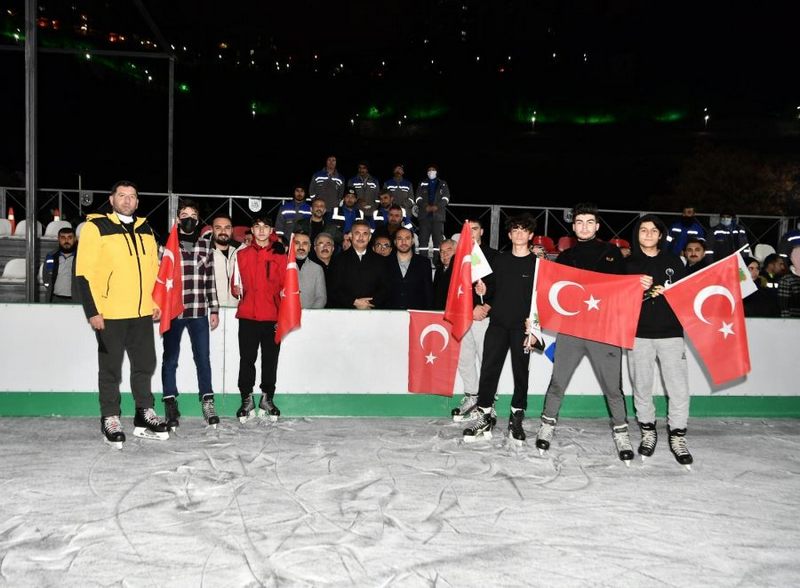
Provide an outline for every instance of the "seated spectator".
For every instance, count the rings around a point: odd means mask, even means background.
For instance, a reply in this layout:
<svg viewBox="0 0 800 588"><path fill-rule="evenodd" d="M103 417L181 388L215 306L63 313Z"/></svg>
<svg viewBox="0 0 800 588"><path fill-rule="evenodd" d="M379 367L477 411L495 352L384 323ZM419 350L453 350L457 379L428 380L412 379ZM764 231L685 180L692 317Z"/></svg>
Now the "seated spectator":
<svg viewBox="0 0 800 588"><path fill-rule="evenodd" d="M800 318L800 245L794 245L789 255L790 265L789 272L781 278L778 290L778 298L781 318Z"/></svg>
<svg viewBox="0 0 800 588"><path fill-rule="evenodd" d="M743 300L744 310L746 317L763 317L772 318L780 316L778 305L777 290L774 288L766 288L767 281L760 275L760 265L757 259L750 257L746 257L745 262L751 278L755 283L757 290L748 296Z"/></svg>
<svg viewBox="0 0 800 588"><path fill-rule="evenodd" d="M63 227L58 232L58 248L48 253L45 259L42 277L44 285L46 289L45 302L50 303L73 303L72 289L75 266L75 256L77 249L77 242L74 230L70 227Z"/></svg>
<svg viewBox="0 0 800 588"><path fill-rule="evenodd" d="M763 286L767 288L772 288L777 289L782 277L786 272L786 266L783 258L777 253L768 254L764 259L762 268L760 275L763 279Z"/></svg>
<svg viewBox="0 0 800 588"><path fill-rule="evenodd" d="M800 243L800 221L798 221L794 229L788 230L780 239L777 251L784 259L788 259L794 246Z"/></svg>
<svg viewBox="0 0 800 588"><path fill-rule="evenodd" d="M451 262L455 253L456 247L456 243L451 239L445 239L440 245L440 249L439 253L440 259L440 263L437 267L433 282L433 310L443 310L445 309L449 285L452 273L452 266Z"/></svg>
<svg viewBox="0 0 800 588"><path fill-rule="evenodd" d="M403 228L412 231L412 235L414 231L413 225L409 219L403 215L403 208L396 204L392 204L388 210L388 218L386 228L390 236L394 236L398 229Z"/></svg>
<svg viewBox="0 0 800 588"><path fill-rule="evenodd" d="M394 237L395 255L388 258L387 273L388 283L387 308L400 310L409 309L427 310L432 308L433 300L433 292L430 259L414 253L413 233L408 228L400 228L395 233Z"/></svg>
<svg viewBox="0 0 800 588"><path fill-rule="evenodd" d="M705 242L697 238L688 238L683 253L687 268L687 274L693 273L708 266L711 262L710 256L707 256L705 248Z"/></svg>
<svg viewBox="0 0 800 588"><path fill-rule="evenodd" d="M312 243L316 243L317 236L322 232L326 232L330 234L336 246L341 246L343 238L341 230L338 226L331 222L326 213L327 212L325 203L323 199L319 198L311 201L311 215L297 220L295 224L295 230L302 231L309 235Z"/></svg>
<svg viewBox="0 0 800 588"><path fill-rule="evenodd" d="M386 260L369 248L371 232L369 223L361 218L353 222L351 233L352 246L338 255L333 261L328 273L328 307L365 310L376 308L385 308L386 302L385 266Z"/></svg>
<svg viewBox="0 0 800 588"><path fill-rule="evenodd" d="M695 215L695 210L693 206L684 206L682 210L682 215L680 220L672 224L667 234L667 247L669 251L676 255L681 255L684 250L689 239L698 239L705 242L706 235L706 231Z"/></svg>
<svg viewBox="0 0 800 588"><path fill-rule="evenodd" d="M312 213L310 204L306 198L306 193L305 188L300 185L295 185L293 192L293 198L280 206L276 216L275 232L288 243L290 237L298 220L310 217Z"/></svg>
<svg viewBox="0 0 800 588"><path fill-rule="evenodd" d="M715 261L721 260L744 247L746 248L740 253L744 256L751 256L751 252L749 247L745 229L738 224L732 211L723 211L721 215L719 224L713 227L710 233L710 237L707 241L707 254L712 255Z"/></svg>
<svg viewBox="0 0 800 588"><path fill-rule="evenodd" d="M357 197L354 188L348 188L344 196L342 205L333 208L330 218L331 222L337 226L343 234L349 233L354 221L364 219L364 212L357 205Z"/></svg>
<svg viewBox="0 0 800 588"><path fill-rule="evenodd" d="M298 270L301 304L302 309L317 309L326 307L327 293L324 271L321 266L308 258L311 250L311 243L309 235L300 231L294 231L294 244L296 260Z"/></svg>
<svg viewBox="0 0 800 588"><path fill-rule="evenodd" d="M389 236L385 233L376 232L373 236L372 241L372 248L374 252L384 257L389 257L392 253L392 244Z"/></svg>
<svg viewBox="0 0 800 588"><path fill-rule="evenodd" d="M245 232L244 237L244 246L248 246L252 244L253 238L252 230L248 228Z"/></svg>

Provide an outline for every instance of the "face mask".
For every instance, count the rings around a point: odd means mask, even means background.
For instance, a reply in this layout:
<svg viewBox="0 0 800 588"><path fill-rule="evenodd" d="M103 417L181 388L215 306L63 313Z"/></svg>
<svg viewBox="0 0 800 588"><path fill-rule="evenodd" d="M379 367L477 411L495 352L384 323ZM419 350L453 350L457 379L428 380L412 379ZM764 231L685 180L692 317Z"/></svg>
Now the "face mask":
<svg viewBox="0 0 800 588"><path fill-rule="evenodd" d="M732 223L732 218L730 217L722 217L720 220L720 224L723 226L727 227L731 225Z"/></svg>
<svg viewBox="0 0 800 588"><path fill-rule="evenodd" d="M187 234L193 233L196 229L198 225L198 219L189 217L187 218L180 219L180 227L181 231Z"/></svg>
<svg viewBox="0 0 800 588"><path fill-rule="evenodd" d="M430 180L432 180L436 179L437 175L437 171L436 170L432 170L427 172L427 175Z"/></svg>

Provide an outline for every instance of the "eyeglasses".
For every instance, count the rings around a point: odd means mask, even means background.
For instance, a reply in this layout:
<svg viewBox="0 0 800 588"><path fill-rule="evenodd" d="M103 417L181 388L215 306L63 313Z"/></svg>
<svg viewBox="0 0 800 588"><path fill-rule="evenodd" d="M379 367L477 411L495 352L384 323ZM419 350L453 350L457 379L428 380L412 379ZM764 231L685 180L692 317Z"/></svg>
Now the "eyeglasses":
<svg viewBox="0 0 800 588"><path fill-rule="evenodd" d="M376 248L383 249L391 249L392 245L388 243L377 243L373 246Z"/></svg>

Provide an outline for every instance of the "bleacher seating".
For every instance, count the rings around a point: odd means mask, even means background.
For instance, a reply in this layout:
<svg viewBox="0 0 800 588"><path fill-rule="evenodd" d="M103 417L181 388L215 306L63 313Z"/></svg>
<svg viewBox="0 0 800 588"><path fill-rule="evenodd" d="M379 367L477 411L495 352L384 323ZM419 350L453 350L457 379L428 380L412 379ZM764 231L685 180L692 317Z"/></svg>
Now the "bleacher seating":
<svg viewBox="0 0 800 588"><path fill-rule="evenodd" d="M535 235L532 241L532 245L540 245L545 249L545 253L552 253L557 252L554 241L549 237L545 235Z"/></svg>
<svg viewBox="0 0 800 588"><path fill-rule="evenodd" d="M557 249L562 252L574 246L577 241L576 237L567 236L563 236L558 239L557 245Z"/></svg>
<svg viewBox="0 0 800 588"><path fill-rule="evenodd" d="M755 246L753 250L753 257L759 261L759 263L763 263L764 260L767 256L776 252L775 248L768 244L760 243Z"/></svg>
<svg viewBox="0 0 800 588"><path fill-rule="evenodd" d="M2 277L0 279L5 282L17 282L24 281L26 276L26 258L15 258L8 261L3 269Z"/></svg>
<svg viewBox="0 0 800 588"><path fill-rule="evenodd" d="M232 230L233 239L242 243L244 242L246 232L250 230L250 227L242 226L234 226Z"/></svg>
<svg viewBox="0 0 800 588"><path fill-rule="evenodd" d="M7 219L0 219L0 238L5 237L10 237L12 234L11 226L11 222Z"/></svg>
<svg viewBox="0 0 800 588"><path fill-rule="evenodd" d="M25 238L27 224L27 220L20 220L17 224L13 237L16 238ZM38 221L36 221L36 227L39 237L41 237L43 228L41 223Z"/></svg>
<svg viewBox="0 0 800 588"><path fill-rule="evenodd" d="M51 221L45 229L43 237L45 239L57 239L59 230L63 228L71 228L72 226L70 222L65 220L60 220L56 221Z"/></svg>
<svg viewBox="0 0 800 588"><path fill-rule="evenodd" d="M80 240L80 233L82 229L85 224L85 220L84 222L79 223L75 230L76 239Z"/></svg>

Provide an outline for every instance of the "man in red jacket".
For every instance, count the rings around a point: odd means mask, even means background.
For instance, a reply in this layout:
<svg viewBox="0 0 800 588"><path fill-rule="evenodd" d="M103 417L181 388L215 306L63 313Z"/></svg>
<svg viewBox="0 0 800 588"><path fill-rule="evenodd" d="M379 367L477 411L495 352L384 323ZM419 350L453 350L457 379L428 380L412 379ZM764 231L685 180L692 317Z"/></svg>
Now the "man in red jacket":
<svg viewBox="0 0 800 588"><path fill-rule="evenodd" d="M276 421L281 412L273 402L280 345L275 342L275 334L282 289L284 284L287 261L284 248L274 233L271 221L264 217L255 218L252 225L253 241L251 245L240 250L237 254L237 270L234 274L231 292L240 299L236 316L239 320L238 336L240 359L238 382L242 403L236 414L242 424L254 416L253 390L256 376L255 363L260 346L261 352L261 396L259 404L259 416L268 415L271 420Z"/></svg>

